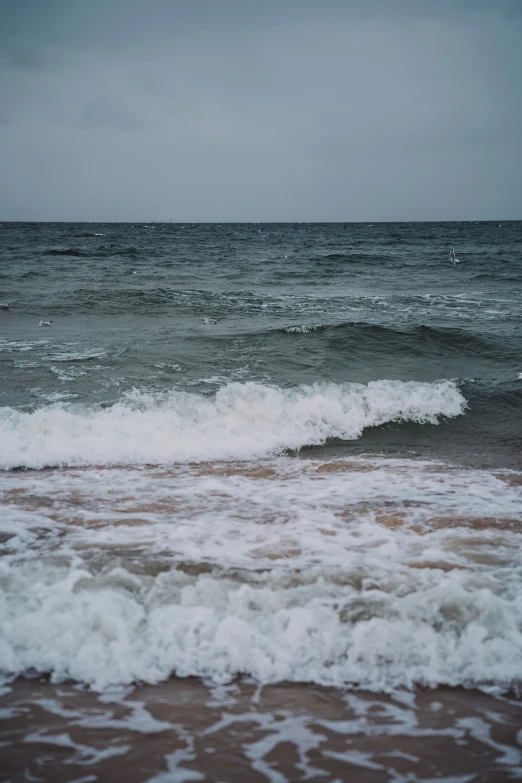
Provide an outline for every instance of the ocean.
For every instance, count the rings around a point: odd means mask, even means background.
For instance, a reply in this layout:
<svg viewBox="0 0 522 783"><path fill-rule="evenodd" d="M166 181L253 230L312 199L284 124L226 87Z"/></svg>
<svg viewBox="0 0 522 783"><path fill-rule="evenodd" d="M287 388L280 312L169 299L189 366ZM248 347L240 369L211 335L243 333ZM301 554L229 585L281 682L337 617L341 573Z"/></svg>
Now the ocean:
<svg viewBox="0 0 522 783"><path fill-rule="evenodd" d="M155 781L394 781L503 781L522 778L522 379L522 221L434 223L228 224L0 223L0 534L0 765L6 781Z"/></svg>

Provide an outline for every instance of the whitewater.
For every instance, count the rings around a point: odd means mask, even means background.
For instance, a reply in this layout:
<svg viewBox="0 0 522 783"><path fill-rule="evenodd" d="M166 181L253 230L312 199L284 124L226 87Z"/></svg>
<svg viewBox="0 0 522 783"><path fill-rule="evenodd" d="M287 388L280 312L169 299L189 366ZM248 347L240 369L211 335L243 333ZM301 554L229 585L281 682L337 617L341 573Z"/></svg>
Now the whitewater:
<svg viewBox="0 0 522 783"><path fill-rule="evenodd" d="M454 417L464 412L465 400L453 382L424 383L392 381L379 381L366 384L316 384L289 390L250 382L226 384L211 398L184 392L152 394L138 391L127 393L121 401L107 408L91 407L59 403L27 413L8 408L0 409L0 468L7 469L18 467L37 468L60 465L84 465L153 464L220 459L243 459L256 458L325 443L330 438L357 439L365 429L393 421L436 422L439 416Z"/></svg>
<svg viewBox="0 0 522 783"><path fill-rule="evenodd" d="M124 468L35 473L29 480L15 473L2 481L5 509L1 530L9 542L0 569L3 591L0 615L0 658L5 678L31 671L50 673L54 682L72 678L98 688L135 681L156 682L172 676L202 676L222 683L246 673L265 683L286 680L385 690L415 685L460 684L505 690L520 682L522 653L521 535L514 522L522 507L522 488L505 475L447 469L427 463L358 461L290 462L281 458L260 463L130 470ZM52 501L48 507L37 508L42 492Z"/></svg>

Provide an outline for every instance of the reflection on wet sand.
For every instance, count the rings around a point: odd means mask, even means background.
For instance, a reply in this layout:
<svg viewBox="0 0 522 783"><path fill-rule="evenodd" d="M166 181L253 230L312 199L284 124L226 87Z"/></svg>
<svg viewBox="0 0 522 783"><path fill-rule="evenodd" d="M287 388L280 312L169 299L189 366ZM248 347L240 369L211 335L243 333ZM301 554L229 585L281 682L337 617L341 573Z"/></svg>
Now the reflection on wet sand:
<svg viewBox="0 0 522 783"><path fill-rule="evenodd" d="M409 782L429 780L476 783L519 779L522 774L521 738L522 703L514 698L497 698L477 691L443 688L388 696L294 684L265 686L236 682L226 686L208 686L192 678L171 680L160 686L110 690L100 695L69 684L53 685L43 680L19 681L3 697L3 708L0 718L0 763L4 782L33 781L113 783L124 779L128 783L191 781L269 782L316 781Z"/></svg>

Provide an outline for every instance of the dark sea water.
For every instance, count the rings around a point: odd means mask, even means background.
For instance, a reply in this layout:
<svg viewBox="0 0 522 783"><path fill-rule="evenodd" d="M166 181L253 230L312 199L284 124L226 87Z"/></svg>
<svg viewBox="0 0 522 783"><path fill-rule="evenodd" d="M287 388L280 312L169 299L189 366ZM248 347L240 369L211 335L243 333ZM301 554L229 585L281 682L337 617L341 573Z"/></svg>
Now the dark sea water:
<svg viewBox="0 0 522 783"><path fill-rule="evenodd" d="M4 679L0 755L8 780L103 781L267 780L502 781L522 776L520 686L522 679L522 406L522 222L376 224L0 224L0 309L0 670ZM449 263L452 245L460 262Z"/></svg>
<svg viewBox="0 0 522 783"><path fill-rule="evenodd" d="M57 401L86 405L112 404L138 389L141 394L184 392L208 398L228 384L254 383L290 389L317 384L365 384L385 379L431 383L449 378L468 401L465 415L436 425L417 424L414 419L367 428L356 441L340 439L333 430L317 455L367 452L446 458L465 465L521 467L522 387L515 375L522 370L522 222L502 223L308 224L149 224L1 224L0 301L10 303L10 310L0 312L1 404L25 411ZM460 263L453 267L449 262L449 246L455 246ZM38 328L39 319L54 320L51 329ZM211 328L202 322L205 317L219 320Z"/></svg>

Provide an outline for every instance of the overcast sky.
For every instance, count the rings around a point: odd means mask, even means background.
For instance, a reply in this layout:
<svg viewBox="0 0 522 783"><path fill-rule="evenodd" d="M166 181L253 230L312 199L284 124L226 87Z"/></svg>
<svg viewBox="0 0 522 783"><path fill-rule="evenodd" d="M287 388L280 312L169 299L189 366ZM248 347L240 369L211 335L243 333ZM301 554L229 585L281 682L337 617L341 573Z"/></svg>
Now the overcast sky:
<svg viewBox="0 0 522 783"><path fill-rule="evenodd" d="M338 221L500 219L522 219L522 0L0 0L0 220Z"/></svg>

